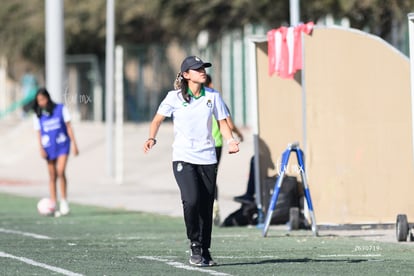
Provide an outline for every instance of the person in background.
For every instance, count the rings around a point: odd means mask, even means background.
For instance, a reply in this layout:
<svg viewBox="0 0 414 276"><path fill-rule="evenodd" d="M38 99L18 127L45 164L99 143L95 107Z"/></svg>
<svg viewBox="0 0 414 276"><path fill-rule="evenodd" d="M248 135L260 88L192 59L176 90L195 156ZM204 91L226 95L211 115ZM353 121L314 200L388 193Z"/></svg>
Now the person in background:
<svg viewBox="0 0 414 276"><path fill-rule="evenodd" d="M55 209L55 215L64 215L69 214L70 210L67 198L67 180L65 172L71 145L75 156L79 154L79 152L72 127L70 122L71 118L67 109L64 105L53 102L48 91L44 88L40 88L36 94L33 109L35 114L34 119L34 127L38 134L38 138L41 157L46 160L49 174L49 184L50 198L56 207L57 201L57 191L56 187L57 181L59 178L60 196L60 205L59 211Z"/></svg>
<svg viewBox="0 0 414 276"><path fill-rule="evenodd" d="M212 134L212 118L214 114L220 126L220 130L228 146L229 154L239 152L238 141L233 138L231 130L225 120L229 115L219 93L211 89L205 89L204 84L207 76L205 67L210 67L212 63L206 63L196 56L188 56L182 62L181 69L176 78L173 90L169 92L161 103L150 125L149 136L144 145L145 154L157 144L156 136L160 126L166 117L173 117L174 135L172 163L174 176L180 190L187 236L190 241L190 248L191 252L189 263L195 266L213 266L218 264L212 258L209 250L211 245L213 201L216 187L217 167L217 160L214 141Z"/></svg>
<svg viewBox="0 0 414 276"><path fill-rule="evenodd" d="M234 201L239 202L245 204L251 204L255 202L255 179L254 160L254 156L252 156L250 160L250 164L249 175L246 190L246 192L242 195L234 197Z"/></svg>
<svg viewBox="0 0 414 276"><path fill-rule="evenodd" d="M213 137L215 141L215 147L217 159L217 167L219 167L221 156L222 151L223 139L217 122L213 116L213 121L212 131ZM213 209L213 219L214 225L218 226L221 224L220 211L218 199L218 187L216 187L215 199ZM243 136L241 132L235 125L230 115L226 118L226 120L228 125L232 131L237 135L240 142L243 142ZM207 74L205 85L206 87L214 90L214 87L212 81L211 75ZM230 114L230 112L226 104L227 112Z"/></svg>
<svg viewBox="0 0 414 276"><path fill-rule="evenodd" d="M30 68L27 68L25 72L25 73L21 79L22 94L23 98L22 100L23 106L22 105L23 113L23 117L26 117L27 113L33 108L34 102L34 98L38 89L38 84L37 80L35 76L32 72Z"/></svg>

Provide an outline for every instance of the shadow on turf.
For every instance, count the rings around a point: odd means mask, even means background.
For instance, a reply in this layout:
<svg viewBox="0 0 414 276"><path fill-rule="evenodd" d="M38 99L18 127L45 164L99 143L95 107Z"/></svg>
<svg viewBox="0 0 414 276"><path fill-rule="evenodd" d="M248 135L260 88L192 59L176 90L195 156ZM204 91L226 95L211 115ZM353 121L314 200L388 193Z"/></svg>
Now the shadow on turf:
<svg viewBox="0 0 414 276"><path fill-rule="evenodd" d="M333 233L325 234L321 234L319 231L317 238L324 237L344 237L355 238L374 237L383 237L387 235L385 234L368 234L370 233L364 234L342 234L344 235L338 234L331 234ZM294 233L296 234L289 233L285 233L287 234L277 235L270 235L266 237L268 238L272 238L291 237L295 238L308 237L316 237L312 234L304 233Z"/></svg>
<svg viewBox="0 0 414 276"><path fill-rule="evenodd" d="M343 234L345 235L330 234L320 235L320 233L318 237L339 237L356 238L374 237L384 237L388 235L382 234L357 234L352 235Z"/></svg>
<svg viewBox="0 0 414 276"><path fill-rule="evenodd" d="M136 212L122 209L113 209L93 210L86 210L88 211L81 210L74 208L70 215L72 216L81 217L85 217L104 216L115 216L131 214L144 214L140 212Z"/></svg>
<svg viewBox="0 0 414 276"><path fill-rule="evenodd" d="M250 262L228 263L220 263L219 266L233 266L250 265L271 264L292 263L346 263L358 263L370 261L367 259L316 259L306 258L302 258L300 259L273 259L265 260L254 262Z"/></svg>

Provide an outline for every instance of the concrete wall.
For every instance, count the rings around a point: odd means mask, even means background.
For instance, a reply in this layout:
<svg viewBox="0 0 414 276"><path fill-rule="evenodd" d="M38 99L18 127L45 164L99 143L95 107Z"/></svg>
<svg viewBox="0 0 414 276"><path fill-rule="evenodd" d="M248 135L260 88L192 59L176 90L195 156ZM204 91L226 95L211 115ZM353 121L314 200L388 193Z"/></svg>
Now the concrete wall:
<svg viewBox="0 0 414 276"><path fill-rule="evenodd" d="M324 28L316 27L311 36L304 36L304 70L297 73L294 80L282 79L275 75L268 76L267 42L256 43L257 79L260 150L269 149L269 155L276 166L280 163L280 157L289 142L299 141L305 150L308 179L316 216L317 223L338 223L393 222L398 213L405 213L414 219L414 172L411 126L410 72L409 60L381 39L356 30L337 28ZM261 178L275 173L262 153L260 164L262 169ZM306 120L302 120L302 72L306 97ZM294 161L289 167L291 174L295 174ZM306 132L306 141L302 140Z"/></svg>

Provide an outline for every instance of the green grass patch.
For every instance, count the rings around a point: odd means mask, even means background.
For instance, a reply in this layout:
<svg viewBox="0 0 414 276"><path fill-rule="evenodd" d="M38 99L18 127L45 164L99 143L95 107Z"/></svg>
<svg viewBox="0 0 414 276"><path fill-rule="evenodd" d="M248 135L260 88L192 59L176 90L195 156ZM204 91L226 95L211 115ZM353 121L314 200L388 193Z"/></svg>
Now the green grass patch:
<svg viewBox="0 0 414 276"><path fill-rule="evenodd" d="M321 231L319 237L314 237L311 231L298 231L290 232L271 228L267 238L263 238L259 229L251 227L214 228L211 253L220 266L193 271L188 269L189 244L186 238L183 219L145 213L72 204L70 215L58 218L38 216L36 209L37 199L0 194L0 252L29 259L35 262L75 273L86 275L253 275L379 275L401 274L410 275L414 269L414 247L407 243L394 244L369 241L360 238L325 235ZM0 275L61 275L61 273L4 256L0 258ZM24 233L47 236L52 239L38 239Z"/></svg>

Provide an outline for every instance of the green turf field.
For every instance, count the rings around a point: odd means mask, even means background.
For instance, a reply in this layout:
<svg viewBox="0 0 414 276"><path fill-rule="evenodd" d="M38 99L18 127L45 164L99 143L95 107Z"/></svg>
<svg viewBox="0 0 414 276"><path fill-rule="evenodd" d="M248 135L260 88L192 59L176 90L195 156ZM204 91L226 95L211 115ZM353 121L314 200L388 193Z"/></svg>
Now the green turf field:
<svg viewBox="0 0 414 276"><path fill-rule="evenodd" d="M35 207L38 199L32 199L0 194L0 275L258 275L389 275L393 274L414 275L414 247L409 243L392 244L369 241L353 237L348 238L320 233L320 237L313 237L311 230L290 232L270 228L267 239L261 236L261 231L253 227L222 228L214 227L213 235L212 255L220 265L212 268L194 268L188 265L188 244L182 219L143 213L76 205L71 205L72 215L56 218L39 216Z"/></svg>

